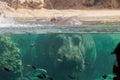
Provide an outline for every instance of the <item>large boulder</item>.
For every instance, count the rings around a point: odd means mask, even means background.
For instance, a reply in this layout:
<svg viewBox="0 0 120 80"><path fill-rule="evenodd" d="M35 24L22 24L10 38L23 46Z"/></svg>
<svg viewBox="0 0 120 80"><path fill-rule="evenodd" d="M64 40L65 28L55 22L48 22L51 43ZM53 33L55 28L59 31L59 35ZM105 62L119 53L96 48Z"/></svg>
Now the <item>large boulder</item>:
<svg viewBox="0 0 120 80"><path fill-rule="evenodd" d="M0 73L1 77L0 75L0 80L4 79L5 80L13 80L12 77L16 77L24 75L23 74L22 72L23 68L23 62L22 64L20 49L18 48L16 43L14 43L10 37L2 35L0 35Z"/></svg>

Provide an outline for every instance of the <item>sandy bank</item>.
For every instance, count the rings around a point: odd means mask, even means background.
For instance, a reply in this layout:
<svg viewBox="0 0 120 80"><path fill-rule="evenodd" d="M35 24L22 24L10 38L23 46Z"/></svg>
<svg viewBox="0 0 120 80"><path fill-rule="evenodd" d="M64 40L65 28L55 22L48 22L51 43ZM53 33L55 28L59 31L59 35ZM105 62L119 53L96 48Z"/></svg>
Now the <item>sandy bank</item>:
<svg viewBox="0 0 120 80"><path fill-rule="evenodd" d="M7 17L12 17L17 18L18 21L26 20L30 21L30 20L34 21L38 20L37 21L41 19L45 19L49 20L54 17L64 17L67 19L63 19L65 20L60 23L61 24L63 22L67 21L72 18L73 19L75 19L79 21L88 22L98 22L102 23L113 22L120 22L120 10L76 10L72 9L64 10L53 10L43 9L39 10L35 9L34 10L30 9L16 9L18 10L10 11L6 11L5 13Z"/></svg>

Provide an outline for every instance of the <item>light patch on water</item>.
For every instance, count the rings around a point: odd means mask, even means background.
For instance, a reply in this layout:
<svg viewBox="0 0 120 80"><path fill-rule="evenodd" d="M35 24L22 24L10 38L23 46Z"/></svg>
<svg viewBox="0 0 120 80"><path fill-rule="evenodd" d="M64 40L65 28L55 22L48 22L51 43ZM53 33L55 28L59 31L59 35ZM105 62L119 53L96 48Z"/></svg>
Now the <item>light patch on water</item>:
<svg viewBox="0 0 120 80"><path fill-rule="evenodd" d="M31 27L44 26L40 24L36 24L24 23L26 24L17 23L14 19L6 17L5 16L3 13L1 16L0 14L0 28L7 27Z"/></svg>
<svg viewBox="0 0 120 80"><path fill-rule="evenodd" d="M9 18L4 16L6 15L1 14L3 15L0 15L0 33L38 33L36 34L41 33L119 33L120 31L120 24L112 24L114 25L108 24L100 24L94 25L82 26L82 25L80 26L78 25L83 23L77 21L73 19L72 22L67 22L70 24L75 24L73 25L61 25L49 24L45 23L47 24L33 23L20 23L15 21L14 18Z"/></svg>
<svg viewBox="0 0 120 80"><path fill-rule="evenodd" d="M8 18L7 19L3 13L1 16L0 14L0 27L5 27L10 26L15 24L15 21L12 19Z"/></svg>

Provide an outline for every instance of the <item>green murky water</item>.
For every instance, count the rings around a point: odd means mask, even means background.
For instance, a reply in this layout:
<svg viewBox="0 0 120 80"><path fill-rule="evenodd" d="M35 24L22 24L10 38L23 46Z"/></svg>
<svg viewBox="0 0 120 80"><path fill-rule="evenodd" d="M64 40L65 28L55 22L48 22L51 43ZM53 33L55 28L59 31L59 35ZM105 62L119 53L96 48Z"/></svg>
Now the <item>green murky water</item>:
<svg viewBox="0 0 120 80"><path fill-rule="evenodd" d="M45 29L41 28L42 33L38 32L37 28L33 30L33 33L29 32L30 30L27 30L27 28L23 28L27 31L26 33L23 29L12 28L14 29L9 28L7 29L11 31L9 31L4 33L4 28L1 28L0 41L0 80L111 80L114 76L112 72L113 66L116 61L115 55L111 54L114 50L117 45L120 41L120 33L118 33L111 31L108 33L90 33L87 28L84 30L88 30L84 33L75 32L65 32L54 29L52 29L59 33L57 33L47 31ZM9 34L7 33L11 33L15 30L13 29L18 30L18 31L23 30L23 33L17 32L13 34ZM102 78L103 75L107 75L107 78L105 79ZM68 30L69 31L73 29L74 28L68 28ZM99 32L107 29L99 30L96 28ZM119 30L119 27L114 29ZM108 29L112 30L112 27ZM67 30L67 28L64 28L64 30ZM34 28L29 28L32 30ZM80 30L85 28L83 28L82 28L78 30ZM97 30L93 31L94 32ZM44 31L46 32L45 34Z"/></svg>

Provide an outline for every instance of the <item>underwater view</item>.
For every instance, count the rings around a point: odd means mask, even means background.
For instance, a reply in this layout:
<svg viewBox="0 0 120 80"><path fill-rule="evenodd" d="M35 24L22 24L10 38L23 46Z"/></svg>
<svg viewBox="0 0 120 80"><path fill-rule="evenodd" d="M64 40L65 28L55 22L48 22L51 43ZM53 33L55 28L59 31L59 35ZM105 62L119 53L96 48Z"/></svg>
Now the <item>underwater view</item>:
<svg viewBox="0 0 120 80"><path fill-rule="evenodd" d="M23 34L0 34L0 80L113 80L113 79L116 75L113 74L113 66L116 62L116 55L112 54L118 44L119 44L120 40L120 34L118 33L67 33L49 33L35 34L25 33Z"/></svg>
<svg viewBox="0 0 120 80"><path fill-rule="evenodd" d="M0 80L120 80L120 0L0 0Z"/></svg>

